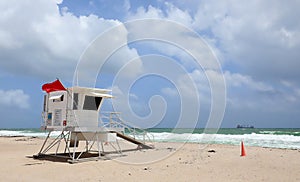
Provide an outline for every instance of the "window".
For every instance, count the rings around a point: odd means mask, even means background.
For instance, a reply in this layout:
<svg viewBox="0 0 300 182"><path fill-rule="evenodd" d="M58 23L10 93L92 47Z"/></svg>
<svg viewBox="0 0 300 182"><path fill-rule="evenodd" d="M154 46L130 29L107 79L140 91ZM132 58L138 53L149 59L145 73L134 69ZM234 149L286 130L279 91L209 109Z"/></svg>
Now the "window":
<svg viewBox="0 0 300 182"><path fill-rule="evenodd" d="M99 107L102 100L102 97L101 97L85 96L85 102L84 100L83 110L98 110Z"/></svg>
<svg viewBox="0 0 300 182"><path fill-rule="evenodd" d="M74 93L73 96L73 110L77 110L78 108L78 93Z"/></svg>
<svg viewBox="0 0 300 182"><path fill-rule="evenodd" d="M52 124L52 113L48 113L47 117L46 126L51 126Z"/></svg>
<svg viewBox="0 0 300 182"><path fill-rule="evenodd" d="M46 105L47 95L44 95L43 109L44 113L46 110Z"/></svg>
<svg viewBox="0 0 300 182"><path fill-rule="evenodd" d="M58 94L60 95L54 95L49 98L51 100L53 100L53 102L59 102L63 101L64 97L64 95L62 94Z"/></svg>

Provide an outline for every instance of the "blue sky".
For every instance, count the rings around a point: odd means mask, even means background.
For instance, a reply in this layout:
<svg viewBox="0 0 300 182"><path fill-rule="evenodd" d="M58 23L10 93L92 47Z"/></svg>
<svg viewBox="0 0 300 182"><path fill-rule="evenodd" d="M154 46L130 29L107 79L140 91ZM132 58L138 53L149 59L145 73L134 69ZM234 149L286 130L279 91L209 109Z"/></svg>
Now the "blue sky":
<svg viewBox="0 0 300 182"><path fill-rule="evenodd" d="M258 0L250 1L212 1L206 0L176 1L141 1L137 0L113 1L96 0L86 1L35 0L21 1L15 1L2 1L0 5L0 128L27 127L39 127L42 121L41 116L43 93L41 89L42 84L54 81L57 77L68 87L72 86L73 76L78 62L92 41L104 32L116 26L132 20L150 18L173 21L187 27L196 32L208 43L218 58L226 84L226 107L221 127L235 127L238 123L255 125L257 127L277 127L300 128L300 60L300 24L298 20L300 13L297 9L300 5L299 1L262 1ZM172 127L176 124L181 111L179 95L189 95L185 89L187 76L192 80L196 88L194 92L200 97L198 99L186 97L185 101L196 101L200 103L200 108L195 110L200 113L198 127L204 127L208 119L212 102L209 83L205 75L209 70L201 69L191 57L177 47L161 42L142 41L130 43L119 50L111 56L97 76L96 87L112 88L114 94L118 96L116 102L118 110L125 111L123 117L134 122L152 122L144 124L148 126L165 127ZM135 81L128 95L131 111L137 116L131 116L127 109L121 110L128 105L122 89L122 85L113 85L114 80L124 65L130 65L124 69L128 73L123 78L127 81ZM116 36L125 41L129 40L129 27L123 26L122 32ZM165 73L161 76L152 74L142 77L135 77L151 70ZM138 33L147 33L147 28L141 28ZM169 75L175 80L170 81L162 76ZM161 32L162 36L171 34L173 30L167 32ZM176 63L176 67L169 67L169 61ZM193 112L196 107L188 106L187 110ZM110 109L110 103L107 102L104 109ZM103 46L107 46L109 42L103 42ZM157 112L157 116L149 116ZM152 62L151 58L157 59ZM198 47L189 47L193 49Z"/></svg>

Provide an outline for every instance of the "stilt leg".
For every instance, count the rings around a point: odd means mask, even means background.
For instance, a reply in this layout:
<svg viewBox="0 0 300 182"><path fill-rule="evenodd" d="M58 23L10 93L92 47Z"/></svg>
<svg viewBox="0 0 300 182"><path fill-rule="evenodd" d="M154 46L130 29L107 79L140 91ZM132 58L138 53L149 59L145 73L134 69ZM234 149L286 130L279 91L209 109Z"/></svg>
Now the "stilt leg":
<svg viewBox="0 0 300 182"><path fill-rule="evenodd" d="M38 154L41 154L44 147L47 141L50 136L51 131L49 131L49 132L40 150Z"/></svg>

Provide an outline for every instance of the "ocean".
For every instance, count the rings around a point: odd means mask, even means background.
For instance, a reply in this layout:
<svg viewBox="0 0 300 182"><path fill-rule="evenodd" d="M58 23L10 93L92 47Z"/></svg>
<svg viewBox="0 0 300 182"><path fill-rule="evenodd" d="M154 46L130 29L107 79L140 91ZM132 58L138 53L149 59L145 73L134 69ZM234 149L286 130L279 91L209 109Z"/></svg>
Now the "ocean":
<svg viewBox="0 0 300 182"><path fill-rule="evenodd" d="M176 142L199 143L221 144L240 145L241 141L243 141L245 145L250 146L268 147L272 148L293 149L300 149L300 129L276 128L244 128L240 129L234 128L220 128L216 134L204 134L204 130L207 133L207 130L201 129L194 129L191 133L191 129L176 129L176 130L169 128L153 128L151 129L147 129L148 133L153 137L155 142ZM46 137L48 133L35 128L30 129L0 129L0 136L17 136L40 137ZM57 136L60 132L53 132L52 136Z"/></svg>

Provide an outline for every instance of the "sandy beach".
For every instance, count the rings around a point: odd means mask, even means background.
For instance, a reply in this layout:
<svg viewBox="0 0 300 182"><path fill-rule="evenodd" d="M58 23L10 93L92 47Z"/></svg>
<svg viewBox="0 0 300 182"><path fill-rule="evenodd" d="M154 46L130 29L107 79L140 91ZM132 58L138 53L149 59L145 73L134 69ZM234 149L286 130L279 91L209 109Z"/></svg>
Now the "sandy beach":
<svg viewBox="0 0 300 182"><path fill-rule="evenodd" d="M244 157L240 157L240 146L224 145L215 145L201 146L197 144L159 143L155 143L155 149L124 152L122 156L117 157L111 160L102 160L85 162L73 164L48 160L33 159L32 155L37 154L44 140L40 138L24 137L0 137L0 162L1 166L0 171L0 177L1 181L300 181L300 150L274 149L270 148L250 147L245 145L247 155Z"/></svg>

